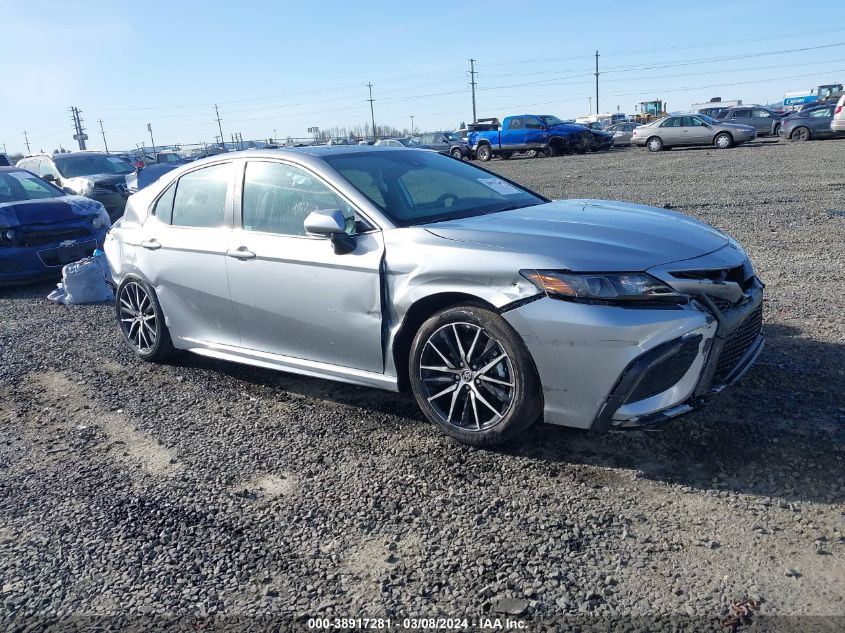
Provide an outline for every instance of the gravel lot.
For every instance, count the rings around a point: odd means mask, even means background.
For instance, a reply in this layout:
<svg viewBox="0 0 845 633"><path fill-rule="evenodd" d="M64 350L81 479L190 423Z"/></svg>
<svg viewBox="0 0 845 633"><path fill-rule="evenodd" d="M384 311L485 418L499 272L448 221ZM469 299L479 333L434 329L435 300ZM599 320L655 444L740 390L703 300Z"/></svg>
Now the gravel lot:
<svg viewBox="0 0 845 633"><path fill-rule="evenodd" d="M173 365L140 364L123 347L110 306L56 306L44 299L52 284L0 289L0 630L99 622L103 629L158 628L165 624L305 627L308 617L394 617L467 617L476 631L484 618L509 614L532 630L558 630L561 620L605 631L609 625L655 630L654 617L671 618L675 629L716 631L733 601L748 597L758 602L751 630L845 630L845 263L845 141L797 144L760 143L727 151L692 149L653 154L635 149L560 158L493 161L490 168L552 197L616 198L680 210L728 231L743 243L768 287L765 322L767 348L746 378L707 409L680 419L658 433L629 432L599 436L540 424L518 443L496 451L468 449L442 437L422 417L408 397L182 355Z"/></svg>

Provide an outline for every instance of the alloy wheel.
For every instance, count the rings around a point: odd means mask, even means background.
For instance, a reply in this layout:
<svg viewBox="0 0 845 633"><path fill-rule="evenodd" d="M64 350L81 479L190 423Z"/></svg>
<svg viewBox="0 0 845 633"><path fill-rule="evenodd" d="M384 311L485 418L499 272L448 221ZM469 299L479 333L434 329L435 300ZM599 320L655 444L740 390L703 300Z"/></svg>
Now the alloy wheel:
<svg viewBox="0 0 845 633"><path fill-rule="evenodd" d="M472 323L458 322L442 326L429 337L422 352L418 369L424 395L431 407L444 423L468 431L485 431L499 423L513 406L516 386L514 369L510 358L501 343L486 330Z"/></svg>
<svg viewBox="0 0 845 633"><path fill-rule="evenodd" d="M146 290L139 284L133 281L125 284L122 288L118 298L120 323L121 328L126 338L138 352L144 354L149 352L155 347L158 327L154 306Z"/></svg>

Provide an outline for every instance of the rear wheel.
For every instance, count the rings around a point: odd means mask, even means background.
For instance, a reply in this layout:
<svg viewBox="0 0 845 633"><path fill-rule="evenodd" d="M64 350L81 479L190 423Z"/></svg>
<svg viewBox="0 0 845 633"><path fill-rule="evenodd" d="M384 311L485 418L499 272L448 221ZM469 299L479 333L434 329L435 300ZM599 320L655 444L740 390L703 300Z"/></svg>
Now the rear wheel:
<svg viewBox="0 0 845 633"><path fill-rule="evenodd" d="M492 157L492 151L489 145L484 144L478 147L476 151L476 155L478 159L484 162L489 161Z"/></svg>
<svg viewBox="0 0 845 633"><path fill-rule="evenodd" d="M124 280L117 290L115 303L117 316L125 342L136 355L144 360L154 362L163 361L175 352L162 311L154 291L146 282L136 277L131 277Z"/></svg>
<svg viewBox="0 0 845 633"><path fill-rule="evenodd" d="M650 152L658 152L662 150L664 146L663 142L660 138L655 136L648 139L646 145Z"/></svg>
<svg viewBox="0 0 845 633"><path fill-rule="evenodd" d="M806 127L801 126L795 129L791 134L790 138L794 141L805 141L810 140L811 136L810 130Z"/></svg>
<svg viewBox="0 0 845 633"><path fill-rule="evenodd" d="M461 160L463 159L463 154L462 150L458 147L454 147L450 152L451 156L456 159Z"/></svg>
<svg viewBox="0 0 845 633"><path fill-rule="evenodd" d="M445 433L464 443L476 446L487 446L500 443L521 433L539 419L543 406L540 384L530 355L519 337L501 316L489 309L472 305L460 305L439 312L425 322L415 336L409 361L409 376L415 399L425 415Z"/></svg>
<svg viewBox="0 0 845 633"><path fill-rule="evenodd" d="M716 135L714 139L714 146L719 149L727 149L733 147L733 139L731 135L725 132L723 132Z"/></svg>

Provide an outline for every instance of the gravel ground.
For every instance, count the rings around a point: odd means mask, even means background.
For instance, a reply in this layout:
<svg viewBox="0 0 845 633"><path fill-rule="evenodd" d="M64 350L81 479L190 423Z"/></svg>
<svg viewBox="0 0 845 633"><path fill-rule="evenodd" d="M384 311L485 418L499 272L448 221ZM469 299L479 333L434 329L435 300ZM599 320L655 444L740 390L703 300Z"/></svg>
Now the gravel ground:
<svg viewBox="0 0 845 633"><path fill-rule="evenodd" d="M677 209L727 230L743 242L767 286L766 349L746 378L706 409L678 420L658 433L630 432L600 436L540 424L517 443L495 451L465 448L439 435L404 396L267 371L185 355L169 365L142 364L123 348L110 306L55 306L45 299L51 284L0 290L0 630L98 624L102 629L182 627L306 628L308 617L393 617L393 629L406 617L467 617L469 631L483 628L484 618L511 617L532 630L559 630L561 621L593 628L718 630L732 602L748 597L757 602L750 630L845 630L845 318L845 142L795 144L761 143L728 151L693 149L652 154L634 149L548 159L493 161L488 167L552 197L607 197Z"/></svg>

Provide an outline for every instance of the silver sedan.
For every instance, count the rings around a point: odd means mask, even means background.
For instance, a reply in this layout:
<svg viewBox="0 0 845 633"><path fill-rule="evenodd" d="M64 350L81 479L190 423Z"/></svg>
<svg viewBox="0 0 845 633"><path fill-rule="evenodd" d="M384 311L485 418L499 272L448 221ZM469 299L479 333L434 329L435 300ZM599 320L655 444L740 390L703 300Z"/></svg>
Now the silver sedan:
<svg viewBox="0 0 845 633"><path fill-rule="evenodd" d="M634 204L597 200L551 201L493 173L430 151L371 147L313 148L253 151L213 157L180 167L131 197L125 213L108 234L105 249L117 287L115 316L127 346L144 361L162 361L179 349L229 361L390 390L410 390L427 418L456 439L474 445L492 445L519 434L537 421L595 430L655 426L696 407L746 372L762 348L762 288L743 249L725 233L677 213Z"/></svg>
<svg viewBox="0 0 845 633"><path fill-rule="evenodd" d="M634 130L642 124L630 122L623 122L612 125L604 130L613 135L613 146L622 146L631 145Z"/></svg>
<svg viewBox="0 0 845 633"><path fill-rule="evenodd" d="M703 145L712 145L719 149L728 149L738 144L754 140L758 133L754 127L738 124L723 123L702 114L692 115L669 116L634 129L632 136L632 143L638 146L645 146L651 151L655 152L673 147Z"/></svg>

